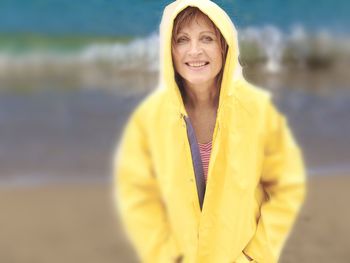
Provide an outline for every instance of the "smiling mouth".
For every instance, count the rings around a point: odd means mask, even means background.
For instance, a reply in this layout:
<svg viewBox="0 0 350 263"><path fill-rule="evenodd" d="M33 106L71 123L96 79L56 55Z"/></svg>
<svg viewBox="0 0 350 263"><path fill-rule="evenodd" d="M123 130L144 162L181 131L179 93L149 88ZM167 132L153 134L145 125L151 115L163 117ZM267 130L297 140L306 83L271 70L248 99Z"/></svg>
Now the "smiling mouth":
<svg viewBox="0 0 350 263"><path fill-rule="evenodd" d="M200 68L205 66L209 64L209 62L189 62L184 64L186 64L186 65L191 67L194 68Z"/></svg>

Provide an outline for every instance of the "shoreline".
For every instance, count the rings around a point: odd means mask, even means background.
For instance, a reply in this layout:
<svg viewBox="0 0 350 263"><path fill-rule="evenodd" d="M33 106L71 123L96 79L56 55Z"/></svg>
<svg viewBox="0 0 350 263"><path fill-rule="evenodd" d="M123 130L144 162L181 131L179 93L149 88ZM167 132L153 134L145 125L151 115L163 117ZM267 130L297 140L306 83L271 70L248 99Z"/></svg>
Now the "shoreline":
<svg viewBox="0 0 350 263"><path fill-rule="evenodd" d="M55 174L36 173L38 174L14 175L0 175L0 191L15 190L37 189L41 188L79 186L93 186L100 185L100 186L112 184L113 183L113 179L112 175L102 175L82 174L78 175L68 174ZM306 172L307 176L307 180L317 180L317 178L332 178L336 179L350 176L350 171L346 170L341 170L337 171L317 169L312 172Z"/></svg>

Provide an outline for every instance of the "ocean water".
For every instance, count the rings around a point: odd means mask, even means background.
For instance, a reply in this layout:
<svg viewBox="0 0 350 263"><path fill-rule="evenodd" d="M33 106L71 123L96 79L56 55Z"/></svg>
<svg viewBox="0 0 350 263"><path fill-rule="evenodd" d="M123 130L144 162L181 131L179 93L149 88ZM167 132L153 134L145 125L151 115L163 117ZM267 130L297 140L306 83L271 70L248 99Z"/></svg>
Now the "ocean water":
<svg viewBox="0 0 350 263"><path fill-rule="evenodd" d="M126 1L88 0L84 1L52 0L0 0L0 186L15 185L31 185L51 183L90 181L98 182L109 180L108 162L115 139L132 109L148 91L155 87L159 70L159 40L158 27L163 7L171 1L143 0ZM308 174L313 175L349 174L350 142L348 138L350 131L350 78L347 70L350 66L350 17L347 13L350 8L350 1L318 1L236 0L216 1L224 8L238 27L242 61L250 67L258 65L258 70L251 70L252 77L258 77L257 83L264 87L271 89L281 110L287 115L291 126L305 153Z"/></svg>
<svg viewBox="0 0 350 263"><path fill-rule="evenodd" d="M106 1L88 0L83 2L63 0L1 0L0 5L0 77L4 75L9 76L19 74L26 68L36 72L46 72L48 68L53 71L59 71L69 68L98 67L103 66L117 72L135 70L153 72L158 71L159 45L158 27L163 8L172 1L141 0L127 1ZM246 62L265 61L269 71L277 71L286 63L292 62L301 65L313 63L328 64L335 60L350 60L350 16L346 13L350 8L350 1L341 0L337 1L323 0L316 2L297 0L268 0L264 1L256 0L214 1L224 8L238 27L240 41L241 59Z"/></svg>
<svg viewBox="0 0 350 263"><path fill-rule="evenodd" d="M74 72L87 67L108 68L113 71L118 72L134 70L150 72L158 72L159 46L158 28L163 8L172 1L161 0L107 1L88 0L83 2L63 0L1 0L0 5L0 76L20 76L24 68L34 72L61 71L67 69ZM271 72L277 71L286 63L294 63L302 66L314 63L329 64L335 60L350 60L350 16L346 13L350 8L350 1L341 0L335 1L320 0L316 3L310 1L294 0L268 0L264 1L256 0L219 0L215 2L224 8L238 27L240 41L241 59L246 62L264 61Z"/></svg>
<svg viewBox="0 0 350 263"><path fill-rule="evenodd" d="M15 33L32 32L52 35L59 34L75 34L127 36L145 36L157 30L163 9L171 1L157 0L135 0L131 1L121 0L116 1L98 0L73 1L68 0L1 0L0 5L0 32ZM282 30L287 30L296 25L301 25L308 30L326 29L335 32L350 32L350 17L348 13L350 9L350 2L346 0L339 0L335 1L329 0L310 1L300 0L233 0L219 0L215 2L228 13L238 28L245 28L251 26L273 25Z"/></svg>

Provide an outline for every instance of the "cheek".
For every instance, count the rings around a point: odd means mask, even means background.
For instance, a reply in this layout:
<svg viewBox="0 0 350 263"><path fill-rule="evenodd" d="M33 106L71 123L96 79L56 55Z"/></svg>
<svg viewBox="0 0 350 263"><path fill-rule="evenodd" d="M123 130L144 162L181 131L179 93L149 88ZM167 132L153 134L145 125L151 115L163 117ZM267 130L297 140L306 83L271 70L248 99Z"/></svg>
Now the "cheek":
<svg viewBox="0 0 350 263"><path fill-rule="evenodd" d="M214 52L213 50L212 56L215 66L216 67L220 69L221 69L223 63L222 59L222 55L221 50L217 51L219 50L215 50Z"/></svg>
<svg viewBox="0 0 350 263"><path fill-rule="evenodd" d="M181 53L179 50L175 50L172 52L172 56L174 64L176 68L177 71L178 69L178 67L181 66L181 62L182 58Z"/></svg>

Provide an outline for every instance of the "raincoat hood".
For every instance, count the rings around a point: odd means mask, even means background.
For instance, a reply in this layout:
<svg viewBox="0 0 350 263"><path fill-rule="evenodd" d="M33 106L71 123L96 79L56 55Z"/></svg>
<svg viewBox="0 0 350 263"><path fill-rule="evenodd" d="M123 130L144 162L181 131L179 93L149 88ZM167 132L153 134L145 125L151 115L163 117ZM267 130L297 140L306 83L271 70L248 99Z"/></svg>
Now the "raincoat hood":
<svg viewBox="0 0 350 263"><path fill-rule="evenodd" d="M242 78L242 69L239 62L239 52L237 30L229 17L224 10L220 8L217 4L208 0L179 0L170 4L165 8L160 26L160 87L162 89L169 89L171 100L181 113L186 114L182 100L180 91L176 83L174 75L175 71L173 66L172 59L171 46L172 32L174 21L177 16L181 11L190 6L199 8L202 12L208 16L220 31L226 41L228 46L228 50L226 58L226 62L224 66L223 77L221 85L219 107L223 97L232 95L234 91L234 82Z"/></svg>

